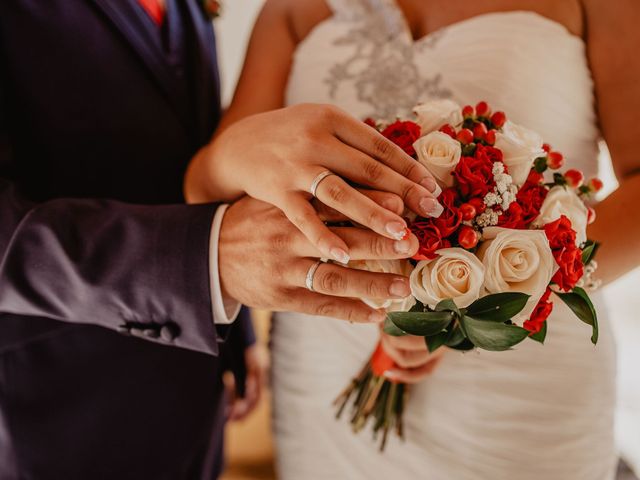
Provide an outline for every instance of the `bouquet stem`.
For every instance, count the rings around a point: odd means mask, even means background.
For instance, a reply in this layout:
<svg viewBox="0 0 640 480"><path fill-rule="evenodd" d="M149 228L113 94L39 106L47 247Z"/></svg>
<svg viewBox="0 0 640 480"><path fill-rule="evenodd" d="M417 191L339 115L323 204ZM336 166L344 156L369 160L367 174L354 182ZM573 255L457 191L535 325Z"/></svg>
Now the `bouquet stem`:
<svg viewBox="0 0 640 480"><path fill-rule="evenodd" d="M394 367L394 363L386 354L379 343L371 359L345 389L335 400L333 404L337 407L336 418L340 418L351 398L353 398L351 418L350 422L354 431L358 433L366 426L370 418L373 418L373 426L374 440L381 432L380 451L385 449L389 431L395 430L399 437L403 439L403 427L402 418L406 393L406 386L400 383L392 382L384 377L384 372Z"/></svg>

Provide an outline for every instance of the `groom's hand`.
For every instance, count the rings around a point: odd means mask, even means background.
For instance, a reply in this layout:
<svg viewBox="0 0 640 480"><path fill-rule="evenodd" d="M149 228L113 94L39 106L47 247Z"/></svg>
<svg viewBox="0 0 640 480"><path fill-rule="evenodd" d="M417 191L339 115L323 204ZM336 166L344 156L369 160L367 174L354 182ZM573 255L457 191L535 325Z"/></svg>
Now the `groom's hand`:
<svg viewBox="0 0 640 480"><path fill-rule="evenodd" d="M385 317L385 312L372 309L356 298L403 298L410 294L408 278L399 275L367 272L329 263L320 265L313 277L313 292L305 288L305 279L309 270L321 255L320 251L291 223L278 208L246 196L228 208L221 227L218 252L220 279L223 293L248 306L278 311L285 310L338 318L356 322L381 322ZM352 227L330 229L349 246L352 259L399 259L412 257L418 249L418 240L412 235L402 240L392 240L365 229Z"/></svg>
<svg viewBox="0 0 640 480"><path fill-rule="evenodd" d="M334 106L305 104L245 117L223 130L211 144L201 150L189 166L185 181L185 192L188 202L229 201L246 194L276 206L297 226L324 257L343 262L353 256L344 240L325 226L309 202L312 189L320 201L352 220L390 239L403 238L407 224L401 216L380 206L352 185L357 185L395 194L413 211L423 216L440 216L442 208L437 199L439 188L427 169L374 129ZM334 175L324 176L328 171Z"/></svg>

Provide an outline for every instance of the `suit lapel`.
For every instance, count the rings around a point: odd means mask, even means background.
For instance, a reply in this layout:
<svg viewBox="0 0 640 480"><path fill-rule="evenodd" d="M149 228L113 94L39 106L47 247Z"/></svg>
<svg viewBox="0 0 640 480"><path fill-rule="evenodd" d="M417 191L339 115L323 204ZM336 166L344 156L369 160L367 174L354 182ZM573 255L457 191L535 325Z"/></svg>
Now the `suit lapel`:
<svg viewBox="0 0 640 480"><path fill-rule="evenodd" d="M89 0L97 7L118 30L141 60L154 79L154 83L161 89L166 99L188 130L191 124L188 118L188 106L179 101L181 97L177 94L175 80L167 63L159 36L151 29L156 28L135 0Z"/></svg>
<svg viewBox="0 0 640 480"><path fill-rule="evenodd" d="M220 100L219 96L220 88L218 72L216 65L216 47L215 38L211 21L207 19L196 0L185 0L188 10L188 18L195 34L196 43L194 81L194 87L196 91L198 101L195 106L198 113L198 123L200 127L199 138L200 142L206 142L217 125L212 121L219 118L216 114L220 109Z"/></svg>

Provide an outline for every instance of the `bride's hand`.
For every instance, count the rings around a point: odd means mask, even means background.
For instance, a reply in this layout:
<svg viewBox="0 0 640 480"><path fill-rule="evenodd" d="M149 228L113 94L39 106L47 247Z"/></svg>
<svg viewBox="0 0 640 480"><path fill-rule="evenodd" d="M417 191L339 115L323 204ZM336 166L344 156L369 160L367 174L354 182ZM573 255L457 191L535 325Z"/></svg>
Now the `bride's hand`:
<svg viewBox="0 0 640 480"><path fill-rule="evenodd" d="M319 183L316 193L318 200L352 220L388 238L399 239L405 235L406 223L400 215L376 203L373 199L354 188L351 183L395 194L412 210L421 215L439 216L443 209L436 199L437 183L425 168L372 128L333 106L304 104L247 117L229 126L209 145L201 150L190 165L185 181L185 196L190 203L234 200L244 193L278 207L326 257L346 263L349 253L346 243L325 226L310 203L310 188L319 175L326 171L337 174L328 176Z"/></svg>
<svg viewBox="0 0 640 480"><path fill-rule="evenodd" d="M417 383L433 372L442 359L445 352L445 348L440 348L433 353L429 353L423 337L413 336L409 335L400 337L391 336L381 332L381 341L383 349L395 362L398 368L385 372L385 376L391 380L403 383L412 384Z"/></svg>

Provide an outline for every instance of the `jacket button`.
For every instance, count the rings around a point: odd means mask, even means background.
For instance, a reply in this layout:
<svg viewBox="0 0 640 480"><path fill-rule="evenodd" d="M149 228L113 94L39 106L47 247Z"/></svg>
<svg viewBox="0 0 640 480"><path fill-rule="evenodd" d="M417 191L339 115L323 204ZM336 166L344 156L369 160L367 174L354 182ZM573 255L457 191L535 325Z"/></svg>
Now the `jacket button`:
<svg viewBox="0 0 640 480"><path fill-rule="evenodd" d="M158 338L159 336L159 334L157 330L153 328L148 328L143 330L143 333L146 337L151 338Z"/></svg>
<svg viewBox="0 0 640 480"><path fill-rule="evenodd" d="M123 335L130 335L130 328L126 325L119 325L117 328L117 332Z"/></svg>
<svg viewBox="0 0 640 480"><path fill-rule="evenodd" d="M163 340L167 342L172 342L179 336L180 332L180 328L174 322L169 322L162 326L160 331L160 335Z"/></svg>
<svg viewBox="0 0 640 480"><path fill-rule="evenodd" d="M131 335L135 336L136 337L144 337L143 330L137 327L131 327L130 331Z"/></svg>

